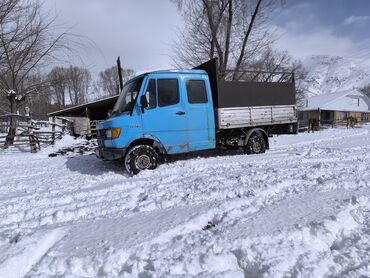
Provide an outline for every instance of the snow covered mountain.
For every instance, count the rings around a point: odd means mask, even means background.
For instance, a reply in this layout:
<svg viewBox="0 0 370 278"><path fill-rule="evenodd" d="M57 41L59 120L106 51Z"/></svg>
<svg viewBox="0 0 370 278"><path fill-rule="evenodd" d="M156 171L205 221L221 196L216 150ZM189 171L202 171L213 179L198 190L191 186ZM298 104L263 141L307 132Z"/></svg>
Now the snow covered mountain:
<svg viewBox="0 0 370 278"><path fill-rule="evenodd" d="M370 83L370 65L362 60L350 58L345 58L337 56L317 55L304 59L303 63L308 73L308 77L305 85L308 89L307 97L351 89L361 88Z"/></svg>

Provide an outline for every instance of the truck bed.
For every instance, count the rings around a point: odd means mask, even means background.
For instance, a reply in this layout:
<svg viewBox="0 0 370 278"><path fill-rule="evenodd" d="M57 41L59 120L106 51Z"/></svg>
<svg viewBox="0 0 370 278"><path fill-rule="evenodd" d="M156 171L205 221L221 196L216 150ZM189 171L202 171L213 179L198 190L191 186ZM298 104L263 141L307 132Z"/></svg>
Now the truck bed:
<svg viewBox="0 0 370 278"><path fill-rule="evenodd" d="M262 126L296 123L297 121L297 116L296 109L295 105L278 105L274 106L265 106L243 107L217 108L217 121L218 129L227 129L247 127Z"/></svg>
<svg viewBox="0 0 370 278"><path fill-rule="evenodd" d="M213 59L195 68L201 69L206 71L209 77L212 92L214 108L216 112L216 120L218 129L228 129L261 126L267 126L293 124L297 124L296 95L294 76L292 73L286 72L273 73L267 72L241 72L241 74L263 77L266 76L269 78L261 78L258 80L242 80L241 78L237 80L231 80L227 77L219 79L217 66L218 64L217 59ZM273 77L277 74L276 78Z"/></svg>

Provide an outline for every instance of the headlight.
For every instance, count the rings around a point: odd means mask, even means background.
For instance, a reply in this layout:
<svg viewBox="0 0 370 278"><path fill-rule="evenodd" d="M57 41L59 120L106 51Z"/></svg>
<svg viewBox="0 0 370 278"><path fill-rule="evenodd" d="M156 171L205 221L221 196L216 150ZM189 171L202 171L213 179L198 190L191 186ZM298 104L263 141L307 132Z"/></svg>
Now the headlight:
<svg viewBox="0 0 370 278"><path fill-rule="evenodd" d="M121 132L121 128L112 128L114 129L110 129L106 130L106 137L109 139L115 139L119 137Z"/></svg>
<svg viewBox="0 0 370 278"><path fill-rule="evenodd" d="M106 130L106 136L107 138L111 138L112 136L112 131L113 130L110 129Z"/></svg>

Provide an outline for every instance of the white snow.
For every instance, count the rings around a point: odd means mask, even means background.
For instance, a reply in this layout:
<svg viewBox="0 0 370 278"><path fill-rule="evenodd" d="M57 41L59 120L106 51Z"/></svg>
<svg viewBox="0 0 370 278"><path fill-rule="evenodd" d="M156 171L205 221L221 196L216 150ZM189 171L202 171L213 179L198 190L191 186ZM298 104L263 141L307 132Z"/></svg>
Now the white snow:
<svg viewBox="0 0 370 278"><path fill-rule="evenodd" d="M16 95L16 92L13 90L9 90L8 92L8 96L15 95Z"/></svg>
<svg viewBox="0 0 370 278"><path fill-rule="evenodd" d="M314 133L275 137L271 139L271 149L264 155L251 156L232 154L181 160L161 165L157 170L144 172L134 177L124 174L122 164L101 161L92 154L48 157L49 153L62 147L84 142L67 136L55 146L47 148L37 154L0 152L0 277L233 277L369 277L370 219L370 125L360 128L351 129L341 128L329 129Z"/></svg>
<svg viewBox="0 0 370 278"><path fill-rule="evenodd" d="M4 248L3 252L0 255L0 262L2 262L0 270L0 277L5 278L7 277L12 278L23 277L26 275L33 265L35 265L42 257L53 245L57 241L61 239L63 234L60 230L56 229L49 232L43 231L36 233L30 237L23 238L21 242L15 241L10 243L14 245L10 248Z"/></svg>
<svg viewBox="0 0 370 278"><path fill-rule="evenodd" d="M361 112L370 112L370 100L367 96L362 93L355 90L350 90L346 91L341 91L333 93L325 94L320 95L312 97L306 100L306 105L300 110L304 111L307 110L307 111L320 109L325 110L343 111L347 111L354 112L352 111Z"/></svg>

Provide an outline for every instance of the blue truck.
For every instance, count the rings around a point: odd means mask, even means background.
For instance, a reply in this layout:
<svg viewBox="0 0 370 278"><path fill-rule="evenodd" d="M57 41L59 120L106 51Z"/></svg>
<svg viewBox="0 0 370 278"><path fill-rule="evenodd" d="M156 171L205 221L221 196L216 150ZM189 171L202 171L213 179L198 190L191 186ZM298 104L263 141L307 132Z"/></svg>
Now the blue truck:
<svg viewBox="0 0 370 278"><path fill-rule="evenodd" d="M158 71L142 74L127 82L123 87L109 119L102 122L97 126L97 135L98 147L95 155L105 160L118 160L122 161L127 171L133 175L147 169L155 169L161 156L173 155L215 149L242 149L247 154L257 154L264 153L269 147L268 137L274 134L288 134L297 132L297 116L294 77L292 73L282 73L276 78L277 73L255 72L241 72L233 75L225 73L222 79L218 76L217 59L213 59L195 68L188 70L174 70Z"/></svg>

